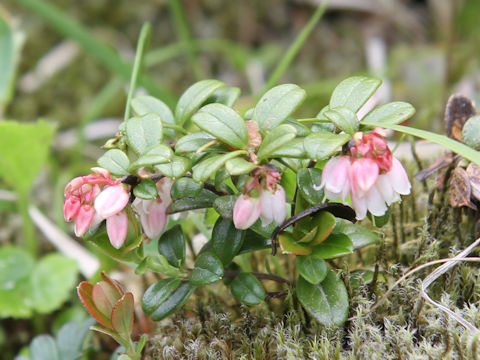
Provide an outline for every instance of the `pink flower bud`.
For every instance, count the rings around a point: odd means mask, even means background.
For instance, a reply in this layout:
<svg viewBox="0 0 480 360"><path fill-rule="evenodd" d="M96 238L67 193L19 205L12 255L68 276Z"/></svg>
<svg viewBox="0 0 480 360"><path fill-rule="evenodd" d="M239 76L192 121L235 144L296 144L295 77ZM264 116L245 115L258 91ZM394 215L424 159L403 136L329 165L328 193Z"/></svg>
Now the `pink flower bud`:
<svg viewBox="0 0 480 360"><path fill-rule="evenodd" d="M110 172L107 170L103 168L99 167L94 167L90 169L95 173L102 176L103 177L107 179L110 179Z"/></svg>
<svg viewBox="0 0 480 360"><path fill-rule="evenodd" d="M366 192L370 190L375 183L378 177L379 173L379 168L375 161L371 159L367 158L361 158L359 159L355 159L352 165L351 170L351 186L353 195L360 198L363 197Z"/></svg>
<svg viewBox="0 0 480 360"><path fill-rule="evenodd" d="M64 212L64 217L67 222L69 222L73 220L78 214L79 210L80 210L81 202L79 198L75 196L68 196L65 201L63 210Z"/></svg>
<svg viewBox="0 0 480 360"><path fill-rule="evenodd" d="M66 185L64 192L65 195L74 191L81 187L84 183L84 181L83 177L77 177L73 179Z"/></svg>
<svg viewBox="0 0 480 360"><path fill-rule="evenodd" d="M237 199L234 206L233 211L233 218L234 224L237 229L246 229L253 225L258 219L260 215L261 209L261 204L259 198L253 198L247 195L241 194Z"/></svg>
<svg viewBox="0 0 480 360"><path fill-rule="evenodd" d="M129 197L127 190L121 185L117 185L104 188L104 189L97 197L94 204L95 209L100 216L105 219L110 217L118 213L123 210L128 203Z"/></svg>
<svg viewBox="0 0 480 360"><path fill-rule="evenodd" d="M144 232L149 239L153 240L158 238L164 230L167 223L166 204L160 200L143 200L138 198L134 201L133 205L135 209L139 216L142 227Z"/></svg>
<svg viewBox="0 0 480 360"><path fill-rule="evenodd" d="M119 249L123 245L126 239L128 228L128 218L126 212L122 211L118 213L111 216L106 219L106 226L107 232L111 245L117 249Z"/></svg>
<svg viewBox="0 0 480 360"><path fill-rule="evenodd" d="M263 226L267 225L274 221L279 225L285 220L286 216L286 197L285 192L282 186L278 185L274 194L268 190L262 190L260 198L261 208L261 212L260 217Z"/></svg>
<svg viewBox="0 0 480 360"><path fill-rule="evenodd" d="M89 228L91 224L95 214L95 211L92 206L88 205L82 205L79 210L75 223L75 233L77 237L83 236L85 233Z"/></svg>

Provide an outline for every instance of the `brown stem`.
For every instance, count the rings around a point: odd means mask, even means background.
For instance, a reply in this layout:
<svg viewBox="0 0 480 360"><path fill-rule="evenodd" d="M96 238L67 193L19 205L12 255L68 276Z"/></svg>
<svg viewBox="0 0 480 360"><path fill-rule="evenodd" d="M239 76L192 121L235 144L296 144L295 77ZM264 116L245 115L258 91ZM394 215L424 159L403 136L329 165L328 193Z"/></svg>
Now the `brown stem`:
<svg viewBox="0 0 480 360"><path fill-rule="evenodd" d="M292 282L279 276L274 275L270 274L254 272L250 273L258 279L269 280L288 285L290 287L295 287L295 283ZM234 278L241 272L233 270L227 269L226 269L224 273L224 277L230 278Z"/></svg>
<svg viewBox="0 0 480 360"><path fill-rule="evenodd" d="M266 295L265 300L267 300L267 301L273 298L278 298L286 296L289 294L289 290L285 290L281 291L273 292L268 292Z"/></svg>

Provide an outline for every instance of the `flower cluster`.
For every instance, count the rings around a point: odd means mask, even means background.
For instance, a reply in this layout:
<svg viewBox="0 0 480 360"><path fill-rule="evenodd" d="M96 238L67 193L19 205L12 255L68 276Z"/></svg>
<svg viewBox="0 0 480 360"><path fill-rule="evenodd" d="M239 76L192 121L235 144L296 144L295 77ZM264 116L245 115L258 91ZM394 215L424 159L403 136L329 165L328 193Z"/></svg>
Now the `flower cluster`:
<svg viewBox="0 0 480 360"><path fill-rule="evenodd" d="M260 218L263 226L270 224L274 221L279 225L286 219L286 197L285 192L282 186L278 184L280 177L279 173L275 170L264 168L256 172L255 176L248 181L243 194L238 197L233 208L233 219L235 227L239 229L246 229L251 226Z"/></svg>
<svg viewBox="0 0 480 360"><path fill-rule="evenodd" d="M138 215L144 232L147 237L152 240L158 238L166 227L167 221L167 217L166 210L172 201L171 199L170 192L173 180L167 177L162 177L156 184L158 192L158 198L153 200L149 200L137 198L133 202L132 206Z"/></svg>
<svg viewBox="0 0 480 360"><path fill-rule="evenodd" d="M400 161L393 156L384 137L385 135L382 129L376 128L370 134L356 133L353 137L354 143L350 148L350 154L331 158L326 164L323 170L320 188L325 188L326 199L335 200L341 198L344 202L349 194L358 220L364 219L368 211L375 216L381 216L385 214L390 204L399 200L401 195L406 195L410 193L411 185L407 175Z"/></svg>
<svg viewBox="0 0 480 360"><path fill-rule="evenodd" d="M89 228L96 228L105 218L106 222L107 232L111 243L116 248L120 248L123 244L126 238L128 227L128 218L124 209L128 203L129 199L129 194L127 190L121 183L120 179L112 179L108 171L101 168L91 168L96 173L75 178L66 185L64 193L65 197L64 208L64 214L65 220L69 222L75 220L75 234L82 237Z"/></svg>

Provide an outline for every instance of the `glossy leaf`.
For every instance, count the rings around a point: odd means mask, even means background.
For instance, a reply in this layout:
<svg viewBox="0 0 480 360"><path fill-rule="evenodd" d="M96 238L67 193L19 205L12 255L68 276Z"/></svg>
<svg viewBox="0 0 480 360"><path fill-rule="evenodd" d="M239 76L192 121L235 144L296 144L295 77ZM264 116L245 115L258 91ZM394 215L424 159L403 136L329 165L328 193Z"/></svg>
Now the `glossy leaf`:
<svg viewBox="0 0 480 360"><path fill-rule="evenodd" d="M212 244L212 251L221 261L225 266L229 264L238 253L242 247L246 232L242 230L236 229L232 221L220 217L215 224L212 232L212 236L211 240Z"/></svg>
<svg viewBox="0 0 480 360"><path fill-rule="evenodd" d="M338 231L348 236L352 242L355 250L357 250L366 246L376 244L378 241L378 236L375 232L371 231L360 225L350 224L343 224Z"/></svg>
<svg viewBox="0 0 480 360"><path fill-rule="evenodd" d="M367 122L371 121L390 124L397 124L402 122L408 119L413 116L415 112L415 108L411 104L404 102L392 102L376 107L367 114L362 120Z"/></svg>
<svg viewBox="0 0 480 360"><path fill-rule="evenodd" d="M317 258L311 255L307 255L303 256L297 256L297 269L299 273L305 280L314 285L315 285L323 281L327 275L328 269L326 262L322 259Z"/></svg>
<svg viewBox="0 0 480 360"><path fill-rule="evenodd" d="M281 234L278 238L279 244L283 254L305 255L309 254L313 251L309 246L295 242L291 234L286 232Z"/></svg>
<svg viewBox="0 0 480 360"><path fill-rule="evenodd" d="M239 97L241 93L241 89L237 87L224 87L216 90L213 94L207 101L210 103L219 103L231 107L235 104Z"/></svg>
<svg viewBox="0 0 480 360"><path fill-rule="evenodd" d="M293 84L283 84L274 87L265 93L254 108L252 119L256 121L261 129L271 129L276 127L282 123L299 107L306 97L306 91Z"/></svg>
<svg viewBox="0 0 480 360"><path fill-rule="evenodd" d="M334 272L330 270L325 278L320 284L314 285L302 278L304 277L299 277L296 286L297 297L305 310L321 324L328 327L335 326L341 326L347 319L349 308L348 294L344 284L337 276Z"/></svg>
<svg viewBox="0 0 480 360"><path fill-rule="evenodd" d="M126 154L122 151L118 149L109 150L102 156L97 161L100 167L104 168L114 175L119 175L117 176L125 175L129 173L129 168L130 162Z"/></svg>
<svg viewBox="0 0 480 360"><path fill-rule="evenodd" d="M142 95L132 99L131 105L136 115L141 116L146 115L151 113L156 115L160 117L162 124L176 125L175 119L171 110L165 103L158 99L154 97L146 95ZM166 136L171 137L175 136L176 132L172 129L166 128L163 125L163 132Z"/></svg>
<svg viewBox="0 0 480 360"><path fill-rule="evenodd" d="M138 198L150 200L155 199L158 197L158 191L156 185L154 181L149 179L145 179L140 182L133 190L134 195Z"/></svg>
<svg viewBox="0 0 480 360"><path fill-rule="evenodd" d="M198 286L207 285L218 281L222 279L224 271L222 261L214 254L210 252L204 252L199 255L195 261L195 264L190 275L190 281L193 285Z"/></svg>
<svg viewBox="0 0 480 360"><path fill-rule="evenodd" d="M30 345L30 353L32 357L32 360L62 360L59 355L57 347L54 339L49 335L40 335L36 336Z"/></svg>
<svg viewBox="0 0 480 360"><path fill-rule="evenodd" d="M235 159L228 160L225 164L226 171L231 175L233 176L247 174L251 172L255 166L255 164L242 158L233 158Z"/></svg>
<svg viewBox="0 0 480 360"><path fill-rule="evenodd" d="M53 253L45 256L36 264L31 276L32 302L33 308L39 313L48 313L60 307L69 297L76 284L78 273L78 267L76 261L62 255Z"/></svg>
<svg viewBox="0 0 480 360"><path fill-rule="evenodd" d="M216 198L213 204L213 208L224 218L232 220L233 218L233 208L236 201L237 197L236 195L228 195L224 196L221 196Z"/></svg>
<svg viewBox="0 0 480 360"><path fill-rule="evenodd" d="M133 325L134 299L133 294L130 292L124 294L120 300L116 303L112 311L111 318L112 326L115 331L125 338L129 337L132 331Z"/></svg>
<svg viewBox="0 0 480 360"><path fill-rule="evenodd" d="M238 150L226 154L214 156L200 162L193 167L193 179L199 182L203 182L207 180L215 173L229 160L242 155L246 155L248 153L242 150Z"/></svg>
<svg viewBox="0 0 480 360"><path fill-rule="evenodd" d="M348 134L352 135L356 132L357 128L357 118L354 112L349 109L345 107L336 107L325 111L324 116L328 118L332 123L334 123L337 128L343 131Z"/></svg>
<svg viewBox="0 0 480 360"><path fill-rule="evenodd" d="M288 143L295 138L296 134L296 129L291 125L286 124L282 124L270 130L264 138L258 150L257 155L258 159L261 160L267 158L272 153L276 150Z"/></svg>
<svg viewBox="0 0 480 360"><path fill-rule="evenodd" d="M150 314L162 303L167 300L170 296L178 287L181 283L181 279L169 278L159 280L157 283L150 286L145 292L142 299L142 308L145 313Z"/></svg>
<svg viewBox="0 0 480 360"><path fill-rule="evenodd" d="M93 288L94 286L86 281L82 281L77 288L77 293L84 307L92 317L105 327L111 328L111 323L110 318L98 310L94 302L93 297Z"/></svg>
<svg viewBox="0 0 480 360"><path fill-rule="evenodd" d="M185 260L186 252L184 236L183 232L180 225L176 225L161 235L158 244L158 249L159 253L163 255L167 260L169 264L175 267L179 267Z"/></svg>
<svg viewBox="0 0 480 360"><path fill-rule="evenodd" d="M198 195L185 197L176 199L168 206L167 210L167 214L172 214L187 211L206 208L212 207L217 195L210 191L203 188Z"/></svg>
<svg viewBox="0 0 480 360"><path fill-rule="evenodd" d="M271 238L262 236L252 230L246 230L245 237L241 248L237 254L241 254L271 248Z"/></svg>
<svg viewBox="0 0 480 360"><path fill-rule="evenodd" d="M287 124L294 126L296 130L298 138L299 137L304 137L308 136L311 132L310 128L306 126L300 122L292 118L288 118L285 122Z"/></svg>
<svg viewBox="0 0 480 360"><path fill-rule="evenodd" d="M336 151L340 150L342 146L350 140L350 135L346 134L337 134L326 132L315 132L305 138L304 142L304 146L305 150L311 159L319 160L323 160L333 155Z"/></svg>
<svg viewBox="0 0 480 360"><path fill-rule="evenodd" d="M297 176L297 183L298 189L300 193L305 200L312 205L316 205L320 204L323 199L324 195L323 189L317 190L320 186L321 182L322 170L315 168L306 168L298 171Z"/></svg>
<svg viewBox="0 0 480 360"><path fill-rule="evenodd" d="M208 104L202 108L192 116L192 121L200 128L225 143L235 148L244 149L248 143L248 132L244 120L236 111L225 105L221 104Z"/></svg>
<svg viewBox="0 0 480 360"><path fill-rule="evenodd" d="M269 155L270 158L306 158L307 154L304 147L304 139L296 138L276 149L271 153Z"/></svg>
<svg viewBox="0 0 480 360"><path fill-rule="evenodd" d="M338 107L345 107L349 109L355 114L366 102L373 94L381 84L381 80L373 78L360 76L354 76L356 77L351 77L344 80L335 88L331 96L330 102L329 104L331 109Z"/></svg>
<svg viewBox="0 0 480 360"><path fill-rule="evenodd" d="M208 143L214 141L215 137L205 132L194 132L196 133L189 134L182 137L176 142L175 147L175 151L178 153L182 153L195 152L200 148ZM208 148L206 150L210 150L216 147L212 146Z"/></svg>
<svg viewBox="0 0 480 360"><path fill-rule="evenodd" d="M169 146L162 144L157 144L148 150L130 165L129 169L132 171L138 168L142 167L151 166L159 164L163 164L169 162L173 156L173 151Z"/></svg>
<svg viewBox="0 0 480 360"><path fill-rule="evenodd" d="M218 89L224 86L224 83L216 80L209 79L207 80L203 80L196 83L191 86L183 93L178 102L175 111L175 116L176 120L180 125L184 124L207 99Z"/></svg>
<svg viewBox="0 0 480 360"><path fill-rule="evenodd" d="M159 144L163 137L162 129L163 129L161 120L159 116L150 113L141 117L134 117L127 120L126 125L126 136L128 145L138 154L143 154L152 147Z"/></svg>
<svg viewBox="0 0 480 360"><path fill-rule="evenodd" d="M147 314L149 314L154 321L159 321L167 317L182 307L196 288L194 285L187 281L180 283L173 291L170 285L167 290L171 292L168 297L163 296L164 291L163 288L168 285L165 284L161 287L151 288L156 285L153 285L148 289L144 296L154 296L157 292L161 291L161 300L147 309L144 309Z"/></svg>
<svg viewBox="0 0 480 360"><path fill-rule="evenodd" d="M164 164L156 165L155 168L157 170L162 174L168 177L174 178L179 178L183 176L191 167L191 161L187 158L179 156L173 156L170 162Z"/></svg>
<svg viewBox="0 0 480 360"><path fill-rule="evenodd" d="M332 233L327 239L320 244L314 247L313 250L312 255L322 259L330 259L342 256L347 255L353 252L354 246L352 242L348 236L343 234L336 233Z"/></svg>
<svg viewBox="0 0 480 360"><path fill-rule="evenodd" d="M259 304L264 300L266 295L265 290L263 286L257 278L250 273L240 273L232 282L230 286L233 295L239 300L244 303L248 305L255 305Z"/></svg>
<svg viewBox="0 0 480 360"><path fill-rule="evenodd" d="M201 183L196 182L192 179L188 178L180 178L174 182L171 189L171 195L172 199L187 197L195 197L201 193L203 187Z"/></svg>
<svg viewBox="0 0 480 360"><path fill-rule="evenodd" d="M31 124L19 123L11 121L2 121L0 125L0 177L18 192L24 194L29 191L35 179L47 160L50 146L54 132L54 128L47 123L42 121ZM0 72L4 71L3 68Z"/></svg>

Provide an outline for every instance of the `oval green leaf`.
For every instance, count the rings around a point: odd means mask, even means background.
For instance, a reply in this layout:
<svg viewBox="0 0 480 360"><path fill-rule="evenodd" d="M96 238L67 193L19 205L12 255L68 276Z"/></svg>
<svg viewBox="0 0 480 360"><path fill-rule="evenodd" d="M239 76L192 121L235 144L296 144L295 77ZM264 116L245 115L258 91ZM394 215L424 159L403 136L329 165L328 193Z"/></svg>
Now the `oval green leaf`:
<svg viewBox="0 0 480 360"><path fill-rule="evenodd" d="M234 110L225 105L215 103L217 104L209 104L203 107L196 113L192 117L192 121L200 128L225 143L235 148L244 149L248 143L248 132L244 121L240 115Z"/></svg>
<svg viewBox="0 0 480 360"><path fill-rule="evenodd" d="M136 115L141 116L151 113L156 115L160 117L162 124L167 124L176 125L174 116L171 110L165 103L158 99L154 97L146 95L142 95L137 97L132 100L131 105ZM165 128L164 126L163 132L166 136L170 137L174 137L176 133L173 129Z"/></svg>
<svg viewBox="0 0 480 360"><path fill-rule="evenodd" d="M233 176L246 174L251 172L255 166L256 165L242 158L233 158L235 159L228 160L225 164L226 171L231 175Z"/></svg>
<svg viewBox="0 0 480 360"><path fill-rule="evenodd" d="M170 161L173 156L173 152L171 148L164 144L157 144L148 150L129 166L130 171L134 170L141 167L150 166L167 163Z"/></svg>
<svg viewBox="0 0 480 360"><path fill-rule="evenodd" d="M130 162L126 154L122 151L118 149L109 150L102 156L97 161L100 167L104 168L114 175L122 176L128 174Z"/></svg>
<svg viewBox="0 0 480 360"><path fill-rule="evenodd" d="M348 236L344 234L337 233L333 233L324 241L318 245L313 248L312 255L322 259L329 259L336 258L342 256L347 255L353 252L354 247L352 242Z"/></svg>
<svg viewBox="0 0 480 360"><path fill-rule="evenodd" d="M218 89L226 85L222 82L217 80L207 79L209 80L203 80L196 83L191 86L183 93L178 102L175 111L176 122L181 125L185 123L202 104Z"/></svg>
<svg viewBox="0 0 480 360"><path fill-rule="evenodd" d="M352 135L356 132L357 128L357 118L354 112L349 109L345 107L336 107L325 111L324 116L328 118L332 123L334 123L337 128L343 131L348 134Z"/></svg>
<svg viewBox="0 0 480 360"><path fill-rule="evenodd" d="M183 176L191 167L191 161L187 158L179 156L173 156L170 162L162 164L155 165L155 169L159 171L161 174L171 178L179 178Z"/></svg>
<svg viewBox="0 0 480 360"><path fill-rule="evenodd" d="M230 286L233 295L240 301L248 305L258 305L264 300L266 295L265 290L263 286L257 278L250 273L240 273L232 282Z"/></svg>
<svg viewBox="0 0 480 360"><path fill-rule="evenodd" d="M206 102L213 103L219 103L231 107L235 104L239 97L241 93L241 89L237 87L224 87L216 90L213 94Z"/></svg>
<svg viewBox="0 0 480 360"><path fill-rule="evenodd" d="M272 88L266 92L258 102L253 111L252 120L256 121L261 129L271 129L276 127L282 123L299 107L306 97L306 91L294 84L283 84Z"/></svg>
<svg viewBox="0 0 480 360"><path fill-rule="evenodd" d="M306 151L310 158L317 160L323 160L331 156L337 151L346 143L350 140L351 136L347 134L337 134L321 131L310 134L305 138L304 143L305 152Z"/></svg>
<svg viewBox="0 0 480 360"><path fill-rule="evenodd" d="M376 122L384 124L397 124L402 122L408 119L413 116L415 112L415 108L411 104L404 102L392 102L376 107L363 117L361 121L370 122L368 121Z"/></svg>
<svg viewBox="0 0 480 360"><path fill-rule="evenodd" d="M314 206L320 204L323 199L324 195L323 189L317 190L320 186L321 182L322 170L315 168L306 168L298 171L297 176L297 185L301 195L307 202Z"/></svg>
<svg viewBox="0 0 480 360"><path fill-rule="evenodd" d="M167 317L182 307L196 288L194 285L187 281L180 284L171 294L166 300L158 304L156 308L150 314L151 318L155 321L161 320Z"/></svg>
<svg viewBox="0 0 480 360"><path fill-rule="evenodd" d="M184 236L182 229L180 225L176 225L161 235L158 244L158 249L159 253L165 257L170 265L178 268L185 261L186 251Z"/></svg>
<svg viewBox="0 0 480 360"><path fill-rule="evenodd" d="M201 184L189 178L180 178L173 183L171 190L171 195L172 199L182 198L187 197L195 197L200 194L203 187Z"/></svg>
<svg viewBox="0 0 480 360"><path fill-rule="evenodd" d="M143 199L152 200L157 198L158 196L158 191L156 185L154 181L149 179L145 179L140 182L133 190L134 196Z"/></svg>
<svg viewBox="0 0 480 360"><path fill-rule="evenodd" d="M126 136L128 145L138 154L143 154L152 147L159 144L163 137L161 117L151 113L140 117L134 117L127 120L126 125Z"/></svg>
<svg viewBox="0 0 480 360"><path fill-rule="evenodd" d="M214 254L209 252L204 252L197 257L194 267L190 275L190 281L193 285L200 286L207 285L218 281L222 279L224 271L223 265L221 260Z"/></svg>
<svg viewBox="0 0 480 360"><path fill-rule="evenodd" d="M234 257L237 255L243 244L245 236L245 231L236 229L232 221L220 217L215 224L212 232L212 236L211 240L212 244L212 250L225 266L231 263Z"/></svg>
<svg viewBox="0 0 480 360"><path fill-rule="evenodd" d="M203 182L207 180L223 166L227 161L231 159L239 156L249 154L243 150L238 150L226 154L214 156L202 161L193 167L193 179L199 182Z"/></svg>
<svg viewBox="0 0 480 360"><path fill-rule="evenodd" d="M154 312L163 302L165 302L180 285L182 280L174 278L160 279L157 283L150 286L145 292L142 299L142 308L145 313L150 314Z"/></svg>
<svg viewBox="0 0 480 360"><path fill-rule="evenodd" d="M322 259L317 258L311 255L307 255L303 256L297 256L297 269L299 273L305 280L314 285L315 285L323 281L327 275L328 269L326 262Z"/></svg>
<svg viewBox="0 0 480 360"><path fill-rule="evenodd" d="M335 88L332 94L329 105L331 109L338 107L345 107L349 109L355 114L366 102L373 94L381 84L381 79L359 76L354 77L351 77L344 80Z"/></svg>
<svg viewBox="0 0 480 360"><path fill-rule="evenodd" d="M325 278L320 284L314 285L305 280L303 277L299 277L296 286L296 291L298 299L307 312L320 323L328 327L337 326L341 326L347 319L349 308L348 294L344 283L338 278L334 272L330 270Z"/></svg>
<svg viewBox="0 0 480 360"><path fill-rule="evenodd" d="M276 150L288 143L295 138L297 133L295 128L291 125L286 124L282 124L270 130L264 138L261 144L257 153L258 160L266 159L272 153Z"/></svg>

